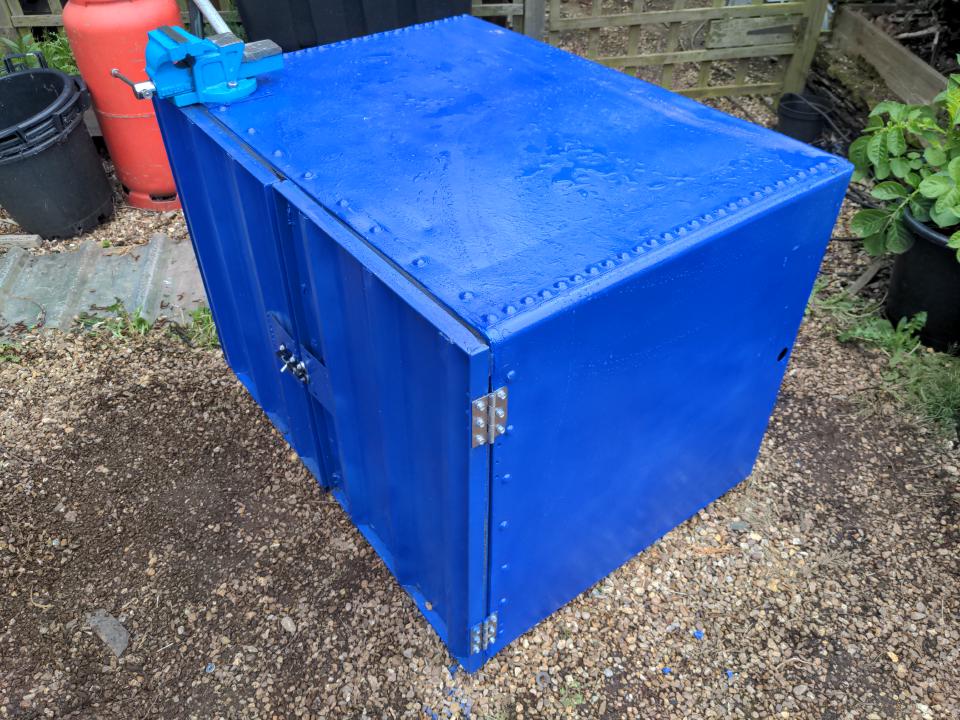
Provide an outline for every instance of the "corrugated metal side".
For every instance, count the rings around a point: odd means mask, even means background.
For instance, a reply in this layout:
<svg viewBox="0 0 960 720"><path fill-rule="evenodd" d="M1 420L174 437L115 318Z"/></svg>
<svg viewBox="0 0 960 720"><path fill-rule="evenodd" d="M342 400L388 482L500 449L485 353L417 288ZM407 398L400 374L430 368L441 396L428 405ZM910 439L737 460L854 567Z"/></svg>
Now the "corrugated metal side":
<svg viewBox="0 0 960 720"><path fill-rule="evenodd" d="M158 114L214 316L228 362L321 482L327 485L461 663L474 670L484 655L469 656L469 631L487 615L487 518L489 507L489 452L470 450L470 399L489 391L490 349L390 262L291 183L281 178L199 106L180 110L159 101ZM280 331L299 358L310 358L311 382L322 377L324 390L311 389L280 369L275 352Z"/></svg>
<svg viewBox="0 0 960 720"><path fill-rule="evenodd" d="M494 344L493 384L508 382L510 431L495 445L492 487L491 603L501 607L497 651L745 478L751 471L832 225L844 195L847 177L833 176L813 189L804 188L741 224L713 225L637 274L624 274L575 298L561 314L518 316L517 323Z"/></svg>
<svg viewBox="0 0 960 720"><path fill-rule="evenodd" d="M323 484L334 469L325 465L312 408L299 382L280 372L267 313L273 311L289 324L290 311L281 255L275 238L276 210L272 186L279 178L249 155L231 151L236 144L231 135L209 121L201 132L195 118L203 120L202 111L190 110L191 119L164 100L154 103L180 195L184 200L185 215L222 347L229 365L312 472Z"/></svg>
<svg viewBox="0 0 960 720"><path fill-rule="evenodd" d="M300 342L329 369L333 397L330 411L336 425L336 450L343 471L334 483L334 494L454 654L465 665L479 665L480 656L469 657L469 628L486 615L486 572L489 453L470 450L470 398L487 392L489 380L489 349L373 250L297 188L285 182L277 187L282 244L288 256L289 283L300 289L296 319Z"/></svg>
<svg viewBox="0 0 960 720"><path fill-rule="evenodd" d="M23 248L15 247L0 255L0 334L15 335L28 327L37 326L70 330L81 313L109 316L105 308L119 301L130 314L139 311L150 323L162 316L180 323L188 322L191 311L205 304L205 296L192 249L188 242L175 242L165 235L156 233L145 246L104 248L91 241L84 241L78 250L34 256Z"/></svg>

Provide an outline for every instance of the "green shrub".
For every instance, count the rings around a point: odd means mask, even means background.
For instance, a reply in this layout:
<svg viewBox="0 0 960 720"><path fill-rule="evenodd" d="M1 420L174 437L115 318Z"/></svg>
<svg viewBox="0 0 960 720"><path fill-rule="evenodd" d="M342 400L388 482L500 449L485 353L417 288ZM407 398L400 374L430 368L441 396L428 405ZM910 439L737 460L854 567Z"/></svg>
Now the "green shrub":
<svg viewBox="0 0 960 720"><path fill-rule="evenodd" d="M8 38L0 38L3 55L12 54L24 54L32 52L39 52L44 56L49 66L71 75L79 74L73 53L66 36L63 32L49 33L44 39L37 41L30 32L15 41ZM39 64L31 58L28 62L28 66L36 66Z"/></svg>

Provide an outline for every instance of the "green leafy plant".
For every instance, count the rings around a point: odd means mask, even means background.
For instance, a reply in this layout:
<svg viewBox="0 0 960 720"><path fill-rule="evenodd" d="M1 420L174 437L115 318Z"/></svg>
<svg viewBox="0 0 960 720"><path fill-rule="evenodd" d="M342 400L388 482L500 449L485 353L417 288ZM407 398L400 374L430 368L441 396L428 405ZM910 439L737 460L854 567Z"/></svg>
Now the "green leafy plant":
<svg viewBox="0 0 960 720"><path fill-rule="evenodd" d="M36 50L36 42L31 33L26 33L17 39L13 39L5 37L0 37L0 47L4 55L11 54L24 54Z"/></svg>
<svg viewBox="0 0 960 720"><path fill-rule="evenodd" d="M125 308L118 298L114 304L104 307L95 307L94 311L103 311L112 314L105 316L98 313L83 312L76 317L75 322L80 329L96 334L105 332L118 339L123 339L138 335L143 336L152 329L152 324L143 316L139 308L130 314Z"/></svg>
<svg viewBox="0 0 960 720"><path fill-rule="evenodd" d="M67 36L63 33L53 33L39 43L40 49L46 58L50 66L70 75L78 75L79 71L70 45Z"/></svg>
<svg viewBox="0 0 960 720"><path fill-rule="evenodd" d="M829 319L837 331L839 340L870 348L882 354L886 359L881 375L881 390L899 405L907 407L950 436L960 433L960 356L934 352L922 345L917 335L925 323L925 314L921 313L909 319L901 319L896 326L878 315L879 306L842 292L829 295L821 285L811 297L810 314Z"/></svg>
<svg viewBox="0 0 960 720"><path fill-rule="evenodd" d="M957 250L960 261L960 74L950 75L947 88L929 105L911 105L888 101L880 102L872 111L863 135L851 144L848 155L855 168L854 180L870 184L873 197L880 201L880 207L863 209L856 213L851 223L852 232L862 238L867 252L876 256L885 252L902 253L911 248L912 236L902 221L907 210L918 221L937 229L949 238L949 246Z"/></svg>
<svg viewBox="0 0 960 720"><path fill-rule="evenodd" d="M15 40L8 38L0 38L2 45L2 54L25 54L33 52L40 52L45 58L49 66L71 75L79 74L73 53L66 35L61 32L48 34L43 40L37 41L30 32ZM37 66L39 62L31 58L26 61L30 67Z"/></svg>
<svg viewBox="0 0 960 720"><path fill-rule="evenodd" d="M859 341L880 349L888 356L890 368L895 368L905 363L918 351L923 352L923 347L917 335L926 322L926 313L921 312L911 318L901 318L895 327L888 319L876 316L867 317L846 330L842 331L839 336L841 342Z"/></svg>

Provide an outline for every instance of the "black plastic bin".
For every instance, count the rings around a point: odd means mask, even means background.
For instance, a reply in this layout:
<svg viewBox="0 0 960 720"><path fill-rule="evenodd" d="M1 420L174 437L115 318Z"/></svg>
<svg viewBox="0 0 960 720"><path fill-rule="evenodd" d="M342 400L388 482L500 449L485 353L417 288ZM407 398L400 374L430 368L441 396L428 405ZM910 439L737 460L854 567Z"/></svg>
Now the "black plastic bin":
<svg viewBox="0 0 960 720"><path fill-rule="evenodd" d="M83 122L83 112L91 103L83 80L47 67L41 55L35 54L41 64L38 68L28 68L23 56L4 58L5 74L0 76L0 204L25 231L47 238L68 237L91 230L113 213L112 192L96 149Z"/></svg>
<svg viewBox="0 0 960 720"><path fill-rule="evenodd" d="M287 52L384 31L470 12L470 0L238 0L237 7L249 40L271 39Z"/></svg>
<svg viewBox="0 0 960 720"><path fill-rule="evenodd" d="M947 236L916 220L908 211L904 216L904 224L913 236L914 242L907 252L896 256L891 275L885 308L888 318L895 324L902 318L909 318L921 312L927 312L927 320L919 335L924 344L941 351L960 350L960 264L957 260L956 251L947 246Z"/></svg>
<svg viewBox="0 0 960 720"><path fill-rule="evenodd" d="M776 129L783 134L806 143L813 143L820 137L829 111L829 107L825 100L810 93L799 94L793 93L784 93L780 100L777 108L778 122Z"/></svg>

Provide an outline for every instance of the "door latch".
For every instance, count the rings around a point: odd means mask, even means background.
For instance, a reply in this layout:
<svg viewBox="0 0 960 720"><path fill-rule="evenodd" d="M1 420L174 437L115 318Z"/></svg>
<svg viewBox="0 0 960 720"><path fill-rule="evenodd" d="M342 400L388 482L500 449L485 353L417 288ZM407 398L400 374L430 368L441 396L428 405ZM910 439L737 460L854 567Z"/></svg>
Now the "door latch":
<svg viewBox="0 0 960 720"><path fill-rule="evenodd" d="M293 352L283 344L278 347L277 354L281 361L280 372L283 373L289 371L291 375L301 382L307 383L309 379L305 364L295 356Z"/></svg>

